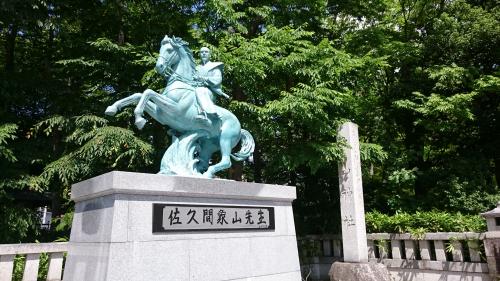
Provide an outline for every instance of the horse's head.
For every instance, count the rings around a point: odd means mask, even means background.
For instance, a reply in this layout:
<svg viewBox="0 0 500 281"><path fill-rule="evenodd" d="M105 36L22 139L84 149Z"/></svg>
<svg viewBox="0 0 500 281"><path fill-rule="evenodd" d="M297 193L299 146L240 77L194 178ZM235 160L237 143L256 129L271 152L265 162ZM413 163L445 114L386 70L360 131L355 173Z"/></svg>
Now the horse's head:
<svg viewBox="0 0 500 281"><path fill-rule="evenodd" d="M194 61L192 57L191 53L188 47L187 48L188 43L179 38L174 36L175 37L170 38L167 34L161 42L161 47L159 52L159 56L157 60L155 69L159 74L167 76L175 72L175 70L182 58L188 58L189 63L194 69Z"/></svg>

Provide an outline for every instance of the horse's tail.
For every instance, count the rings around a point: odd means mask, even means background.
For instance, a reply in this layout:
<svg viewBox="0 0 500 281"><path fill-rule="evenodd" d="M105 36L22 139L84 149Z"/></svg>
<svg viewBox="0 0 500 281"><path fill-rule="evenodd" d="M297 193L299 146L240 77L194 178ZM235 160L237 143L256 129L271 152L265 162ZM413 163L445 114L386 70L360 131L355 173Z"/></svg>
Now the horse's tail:
<svg viewBox="0 0 500 281"><path fill-rule="evenodd" d="M240 133L241 135L241 147L239 152L233 153L231 155L232 158L237 161L243 161L252 156L255 148L255 144L254 140L252 136L247 130L243 129L242 128Z"/></svg>

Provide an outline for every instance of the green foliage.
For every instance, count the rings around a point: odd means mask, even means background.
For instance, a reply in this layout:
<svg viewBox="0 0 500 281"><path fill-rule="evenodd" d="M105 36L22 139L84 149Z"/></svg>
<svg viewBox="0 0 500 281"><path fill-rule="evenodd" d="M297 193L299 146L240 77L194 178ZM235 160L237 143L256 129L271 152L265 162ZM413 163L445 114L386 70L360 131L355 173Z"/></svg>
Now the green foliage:
<svg viewBox="0 0 500 281"><path fill-rule="evenodd" d="M25 268L26 262L26 255L17 255L14 259L14 268L13 272L12 281L19 281L23 280L24 266ZM46 280L49 264L49 254L45 253L41 253L39 257L39 262L37 280L41 281Z"/></svg>
<svg viewBox="0 0 500 281"><path fill-rule="evenodd" d="M9 140L13 140L17 137L15 137L15 133L18 127L14 124L4 124L0 126L0 160L8 161L9 162L13 162L17 161L17 159L14 155L13 151L6 146L8 141Z"/></svg>
<svg viewBox="0 0 500 281"><path fill-rule="evenodd" d="M107 125L108 121L106 119L92 115L85 115L66 119L59 117L55 117L47 119L35 125L34 129L35 133L41 131L49 135L55 127L60 131L66 129L68 134L64 141L68 144L68 148L77 147L73 150L67 151L65 155L50 163L45 167L43 172L40 176L41 180L47 185L54 181L68 187L74 182L94 174L97 169L105 167L123 169L129 169L135 167L142 167L150 165L152 161L151 157L153 152L151 145L139 139L129 130L117 127Z"/></svg>
<svg viewBox="0 0 500 281"><path fill-rule="evenodd" d="M73 219L74 212L68 212L59 218L54 219L53 222L55 225L55 230L61 232L69 232L71 228Z"/></svg>
<svg viewBox="0 0 500 281"><path fill-rule="evenodd" d="M380 163L384 162L388 157L388 155L381 145L377 144L369 143L360 143L360 157L361 161Z"/></svg>
<svg viewBox="0 0 500 281"><path fill-rule="evenodd" d="M15 259L14 260L14 269L12 279L16 281L20 281L24 278L23 277L24 268L26 260L26 256L22 255L16 255Z"/></svg>
<svg viewBox="0 0 500 281"><path fill-rule="evenodd" d="M269 175L281 173L271 169L275 167L292 171L308 167L314 175L319 169L336 165L337 161L342 158L343 143L336 140L337 128L346 117L356 117L356 110L352 108L352 104L361 103L361 96L355 96L353 92L367 93L375 91L377 84L368 83L368 76L379 77L380 70L386 65L383 58L375 58L368 55L357 57L335 48L329 40L322 40L316 44L311 39L313 33L289 26L278 28L269 24L264 33L254 38L248 39L238 34L222 34L221 45L215 52L226 65L225 73L237 99L243 100L230 104L230 109L236 112L261 142L269 144L261 149L262 157L256 161L265 158ZM362 147L363 161L380 162L387 157L380 145L368 143Z"/></svg>
<svg viewBox="0 0 500 281"><path fill-rule="evenodd" d="M461 121L470 121L474 119L474 116L471 111L471 105L475 95L475 93L467 94L457 94L450 97L443 97L436 94L432 94L428 97L421 94L422 93L414 92L414 98L419 102L415 102L408 100L400 100L394 103L397 107L414 111L422 116L423 118L415 121L414 125L421 125L431 130L436 129L444 133L451 132L455 129L457 129L456 124ZM442 122L438 126L433 122L438 119Z"/></svg>
<svg viewBox="0 0 500 281"><path fill-rule="evenodd" d="M39 268L38 273L37 280L46 280L47 278L49 263L49 254L47 253L42 253L40 256L39 264Z"/></svg>
<svg viewBox="0 0 500 281"><path fill-rule="evenodd" d="M2 226L0 229L0 241L3 243L18 243L34 239L40 232L38 225L38 219L35 213L32 209L15 206L8 204L2 204L0 207L0 223ZM3 198L2 201L8 203L7 199Z"/></svg>
<svg viewBox="0 0 500 281"><path fill-rule="evenodd" d="M149 89L158 90L165 87L164 79L153 71L160 42L165 34L179 36L190 43L195 55L201 45L213 49L213 59L224 62L224 89L233 99L216 101L236 114L245 128L252 132L257 144L253 163L236 164L235 169L223 177L297 186L298 198L295 202L296 224L300 234L338 232L339 215L331 213L339 207L337 163L343 156L344 140L337 139L337 127L348 119L359 125L363 180L367 209L389 214L406 214L433 210L474 215L492 208L499 198L500 150L498 143L500 128L500 47L500 10L492 1L380 0L367 2L351 1L164 1L10 1L0 6L0 119L0 194L1 218L12 228L0 230L0 242L33 240L40 235L30 214L39 206L51 206L57 228L48 238L67 235L72 208L68 190L72 183L115 169L154 173L169 142L167 128L150 121L142 131L133 129L133 109L125 109L112 119L105 118L102 111L115 100ZM407 223L416 234L425 227Z"/></svg>
<svg viewBox="0 0 500 281"><path fill-rule="evenodd" d="M463 215L459 213L452 214L452 213L436 211L411 213L399 212L391 216L375 211L366 213L366 224L368 233L411 233L417 235L427 232L482 232L486 231L486 224L483 218L478 215Z"/></svg>

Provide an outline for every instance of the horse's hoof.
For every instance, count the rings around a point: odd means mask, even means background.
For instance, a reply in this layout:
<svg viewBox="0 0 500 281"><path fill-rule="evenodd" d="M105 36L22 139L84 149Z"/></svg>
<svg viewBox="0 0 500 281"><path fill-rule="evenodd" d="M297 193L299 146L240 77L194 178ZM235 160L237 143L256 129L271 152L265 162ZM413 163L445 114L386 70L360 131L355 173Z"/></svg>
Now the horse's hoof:
<svg viewBox="0 0 500 281"><path fill-rule="evenodd" d="M202 177L210 179L214 177L213 173L210 171L210 168L202 174Z"/></svg>
<svg viewBox="0 0 500 281"><path fill-rule="evenodd" d="M112 105L110 106L108 106L105 111L105 114L109 116L113 116L117 113L118 109L116 106Z"/></svg>
<svg viewBox="0 0 500 281"><path fill-rule="evenodd" d="M136 127L140 130L144 127L147 122L147 120L141 117L139 117L135 119L135 123Z"/></svg>

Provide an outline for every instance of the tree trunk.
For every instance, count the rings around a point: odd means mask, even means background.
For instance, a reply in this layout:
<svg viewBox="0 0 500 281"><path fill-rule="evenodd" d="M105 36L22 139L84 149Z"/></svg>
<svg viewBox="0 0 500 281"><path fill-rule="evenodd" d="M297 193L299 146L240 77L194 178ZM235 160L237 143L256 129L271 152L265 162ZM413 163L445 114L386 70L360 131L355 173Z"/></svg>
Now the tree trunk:
<svg viewBox="0 0 500 281"><path fill-rule="evenodd" d="M297 184L297 172L298 174L297 170L293 170L289 171L289 180L288 185L292 186L296 186Z"/></svg>
<svg viewBox="0 0 500 281"><path fill-rule="evenodd" d="M415 196L418 199L423 199L427 196L428 190L428 184L422 176L417 175L414 188ZM425 161L424 156L424 147L422 144L421 147L416 146L415 150L421 151L417 153L416 158L417 158L414 163L414 167L417 167L419 171L423 174L424 174L428 171L430 167L429 163Z"/></svg>
<svg viewBox="0 0 500 281"><path fill-rule="evenodd" d="M232 99L238 101L246 101L247 99L247 98L241 87L237 84L236 84L233 89L232 94Z"/></svg>
<svg viewBox="0 0 500 281"><path fill-rule="evenodd" d="M48 37L46 50L43 62L44 70L45 74L47 78L45 79L49 79L50 75L52 56L53 56L54 44L54 31L51 27L49 30L49 37Z"/></svg>
<svg viewBox="0 0 500 281"><path fill-rule="evenodd" d="M238 181L242 181L243 169L243 163L241 162L233 162L233 165L229 171L229 177L234 180ZM235 85L232 92L232 99L238 101L246 101L247 97L243 91L243 89L237 84L235 84ZM254 180L257 182L256 178ZM255 160L255 155L254 158Z"/></svg>
<svg viewBox="0 0 500 281"><path fill-rule="evenodd" d="M259 183L262 182L262 165L260 149L258 148L256 148L253 155L254 163L254 181Z"/></svg>
<svg viewBox="0 0 500 281"><path fill-rule="evenodd" d="M155 168L160 166L161 160L168 146L169 145L168 140L167 132L164 126L157 122L153 122L154 126L153 133L152 131L153 139L153 146L156 153L154 162L154 166Z"/></svg>
<svg viewBox="0 0 500 281"><path fill-rule="evenodd" d="M18 29L18 27L14 24L12 24L8 30L7 33L5 45L6 54L5 59L5 69L7 73L10 73L14 72L15 60L15 45Z"/></svg>
<svg viewBox="0 0 500 281"><path fill-rule="evenodd" d="M53 184L54 185L59 185L57 186L52 186L51 191L52 189L51 207L52 217L54 218L59 216L63 214L62 209L62 184L58 182Z"/></svg>
<svg viewBox="0 0 500 281"><path fill-rule="evenodd" d="M123 45L125 42L125 35L123 21L123 15L125 8L122 2L123 1L118 0L115 2L116 6L118 19L119 25L119 29L117 39L117 44L119 45Z"/></svg>
<svg viewBox="0 0 500 281"><path fill-rule="evenodd" d="M231 168L229 170L229 178L236 181L242 181L243 163L244 162L238 161L233 161Z"/></svg>
<svg viewBox="0 0 500 281"><path fill-rule="evenodd" d="M495 177L496 181L497 189L500 188L500 157L495 157L494 161L495 169Z"/></svg>

